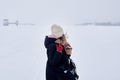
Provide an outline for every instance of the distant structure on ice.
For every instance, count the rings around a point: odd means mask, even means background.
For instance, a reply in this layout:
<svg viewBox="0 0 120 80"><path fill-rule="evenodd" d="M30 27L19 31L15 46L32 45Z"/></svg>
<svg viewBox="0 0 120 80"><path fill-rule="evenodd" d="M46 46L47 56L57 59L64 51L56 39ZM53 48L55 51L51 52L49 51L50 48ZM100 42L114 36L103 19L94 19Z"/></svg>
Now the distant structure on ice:
<svg viewBox="0 0 120 80"><path fill-rule="evenodd" d="M78 25L87 26L91 25L100 26L120 26L120 22L113 22L115 23L111 22L92 22L94 23L90 22L84 22L86 23L75 24L73 25L80 26Z"/></svg>
<svg viewBox="0 0 120 80"><path fill-rule="evenodd" d="M34 26L36 24L28 23L21 23L17 20L13 22L10 22L9 19L3 19L3 26L7 26L12 25L12 24L17 26L20 25L29 25Z"/></svg>
<svg viewBox="0 0 120 80"><path fill-rule="evenodd" d="M18 20L17 20L14 22L9 22L9 20L7 19L3 19L3 26L9 26L11 24L16 24L14 25L18 26Z"/></svg>

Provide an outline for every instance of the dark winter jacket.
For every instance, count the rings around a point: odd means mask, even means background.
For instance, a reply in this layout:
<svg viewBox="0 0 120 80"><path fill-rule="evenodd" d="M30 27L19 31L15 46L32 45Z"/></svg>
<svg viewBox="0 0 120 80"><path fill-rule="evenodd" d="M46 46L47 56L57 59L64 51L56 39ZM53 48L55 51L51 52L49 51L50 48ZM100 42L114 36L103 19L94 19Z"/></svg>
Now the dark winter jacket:
<svg viewBox="0 0 120 80"><path fill-rule="evenodd" d="M63 49L62 53L56 51L56 42L55 44L56 39L54 38L50 38L47 36L46 36L44 44L47 50L47 58L48 58L46 66L46 80L75 80L74 74L73 76L72 73L69 71L71 70L70 65L70 55L67 55L64 48Z"/></svg>

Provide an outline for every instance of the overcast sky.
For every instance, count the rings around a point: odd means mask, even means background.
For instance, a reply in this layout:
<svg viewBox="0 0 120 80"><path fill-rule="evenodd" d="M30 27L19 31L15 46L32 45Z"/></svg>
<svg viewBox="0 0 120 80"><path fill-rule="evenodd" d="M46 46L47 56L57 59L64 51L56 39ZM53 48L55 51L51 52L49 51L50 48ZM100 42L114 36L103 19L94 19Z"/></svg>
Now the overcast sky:
<svg viewBox="0 0 120 80"><path fill-rule="evenodd" d="M5 18L16 20L17 19L22 21L33 22L31 23L42 24L58 23L67 24L77 24L83 22L88 22L93 21L91 22L100 21L106 21L119 22L120 20L120 0L0 0L0 21Z"/></svg>

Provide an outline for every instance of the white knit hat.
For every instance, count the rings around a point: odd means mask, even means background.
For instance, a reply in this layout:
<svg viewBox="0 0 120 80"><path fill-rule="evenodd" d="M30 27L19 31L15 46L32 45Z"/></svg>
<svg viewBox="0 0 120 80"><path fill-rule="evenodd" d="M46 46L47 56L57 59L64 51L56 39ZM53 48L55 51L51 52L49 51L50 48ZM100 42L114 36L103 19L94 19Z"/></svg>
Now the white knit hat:
<svg viewBox="0 0 120 80"><path fill-rule="evenodd" d="M61 26L57 25L58 24L53 24L51 27L51 31L52 35L53 35L57 38L61 37L64 33L64 32Z"/></svg>

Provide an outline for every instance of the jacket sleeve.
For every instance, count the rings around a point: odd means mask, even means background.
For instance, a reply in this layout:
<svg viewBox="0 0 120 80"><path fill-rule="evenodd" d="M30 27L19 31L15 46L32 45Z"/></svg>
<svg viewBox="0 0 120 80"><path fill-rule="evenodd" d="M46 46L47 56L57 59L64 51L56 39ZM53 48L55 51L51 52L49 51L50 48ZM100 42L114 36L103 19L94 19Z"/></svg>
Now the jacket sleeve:
<svg viewBox="0 0 120 80"><path fill-rule="evenodd" d="M62 55L62 53L56 51L56 45L53 43L51 43L48 47L48 56L49 54L48 58L51 65L58 65L61 59Z"/></svg>

